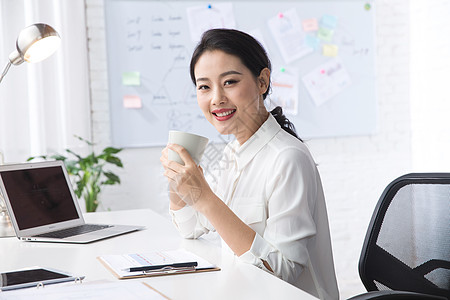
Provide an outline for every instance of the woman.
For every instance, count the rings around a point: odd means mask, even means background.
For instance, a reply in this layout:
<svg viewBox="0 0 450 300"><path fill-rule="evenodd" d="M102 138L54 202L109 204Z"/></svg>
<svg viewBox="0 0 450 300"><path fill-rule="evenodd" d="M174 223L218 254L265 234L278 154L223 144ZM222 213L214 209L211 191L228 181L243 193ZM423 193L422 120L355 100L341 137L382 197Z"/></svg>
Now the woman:
<svg viewBox="0 0 450 300"><path fill-rule="evenodd" d="M270 113L265 109L264 101L270 89L271 64L264 49L256 40L246 33L229 29L215 29L205 32L192 57L190 66L191 78L196 87L198 103L207 120L215 127L220 134L234 135L235 140L226 146L220 165L219 181L211 187L205 178L201 167L196 165L186 150L179 145L169 144L163 151L161 159L170 188L170 210L174 224L185 238L196 238L212 230L217 231L227 246L242 260L257 266L322 299L339 299L333 263L327 216L321 181L315 164L307 148L297 136L292 125L284 116L280 107ZM167 160L167 149L177 152L184 161L184 165Z"/></svg>

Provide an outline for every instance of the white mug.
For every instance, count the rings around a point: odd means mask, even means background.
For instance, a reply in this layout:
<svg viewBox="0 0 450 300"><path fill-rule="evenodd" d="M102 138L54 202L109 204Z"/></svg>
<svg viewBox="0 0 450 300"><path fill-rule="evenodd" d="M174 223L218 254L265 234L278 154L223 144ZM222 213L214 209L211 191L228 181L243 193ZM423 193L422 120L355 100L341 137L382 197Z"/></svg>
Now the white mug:
<svg viewBox="0 0 450 300"><path fill-rule="evenodd" d="M190 133L179 131L175 131L171 130L169 133L169 143L177 144L185 148L189 153L197 165L201 162L200 161L208 143L209 139L205 137ZM175 161L183 165L185 165L183 161L175 151L169 149L168 156L168 160Z"/></svg>

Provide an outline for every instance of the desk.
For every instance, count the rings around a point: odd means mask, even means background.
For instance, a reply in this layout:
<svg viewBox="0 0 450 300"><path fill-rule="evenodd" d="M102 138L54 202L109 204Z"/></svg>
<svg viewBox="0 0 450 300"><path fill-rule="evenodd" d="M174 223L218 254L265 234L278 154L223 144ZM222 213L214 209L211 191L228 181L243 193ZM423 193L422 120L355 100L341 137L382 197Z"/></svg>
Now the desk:
<svg viewBox="0 0 450 300"><path fill-rule="evenodd" d="M70 272L76 275L86 275L85 281L106 280L118 280L95 258L101 255L110 254L119 254L165 250L184 248L198 255L219 266L223 270L219 271L193 274L187 274L128 280L136 280L145 281L153 287L172 299L316 299L316 298L252 265L241 262L232 254L221 250L220 243L213 239L203 238L196 240L188 240L181 238L170 221L150 210L121 211L89 213L85 214L85 222L139 225L147 226L144 230L84 245L51 243L23 242L14 237L0 239L0 271L4 271L21 268L35 266L48 267Z"/></svg>

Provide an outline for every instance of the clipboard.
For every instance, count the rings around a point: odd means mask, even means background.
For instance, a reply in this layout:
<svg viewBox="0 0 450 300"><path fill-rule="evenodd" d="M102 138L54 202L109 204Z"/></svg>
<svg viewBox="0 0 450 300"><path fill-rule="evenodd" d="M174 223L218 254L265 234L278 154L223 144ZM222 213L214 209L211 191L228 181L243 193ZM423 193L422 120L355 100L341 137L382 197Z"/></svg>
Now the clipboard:
<svg viewBox="0 0 450 300"><path fill-rule="evenodd" d="M183 249L177 249L179 250L160 251L156 252L138 253L115 255L103 255L96 258L118 279L125 279L171 275L191 273L195 273L215 271L220 271L220 268L204 259L194 254ZM144 266L152 266L152 270L147 270L130 272L129 269ZM170 267L178 264L182 265L187 262L196 262L197 266ZM154 268L154 266L158 266L158 268Z"/></svg>

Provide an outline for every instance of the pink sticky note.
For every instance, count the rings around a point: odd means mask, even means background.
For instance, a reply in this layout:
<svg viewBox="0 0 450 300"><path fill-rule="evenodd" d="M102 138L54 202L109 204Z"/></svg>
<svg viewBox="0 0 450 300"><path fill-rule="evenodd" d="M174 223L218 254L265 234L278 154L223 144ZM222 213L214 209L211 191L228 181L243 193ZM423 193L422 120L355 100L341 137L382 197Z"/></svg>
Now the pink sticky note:
<svg viewBox="0 0 450 300"><path fill-rule="evenodd" d="M318 23L316 18L312 18L310 19L306 19L302 21L303 30L306 32L317 31L318 29Z"/></svg>
<svg viewBox="0 0 450 300"><path fill-rule="evenodd" d="M125 95L123 98L123 104L124 108L134 108L134 109L138 108L142 108L142 102L140 97L135 95Z"/></svg>

